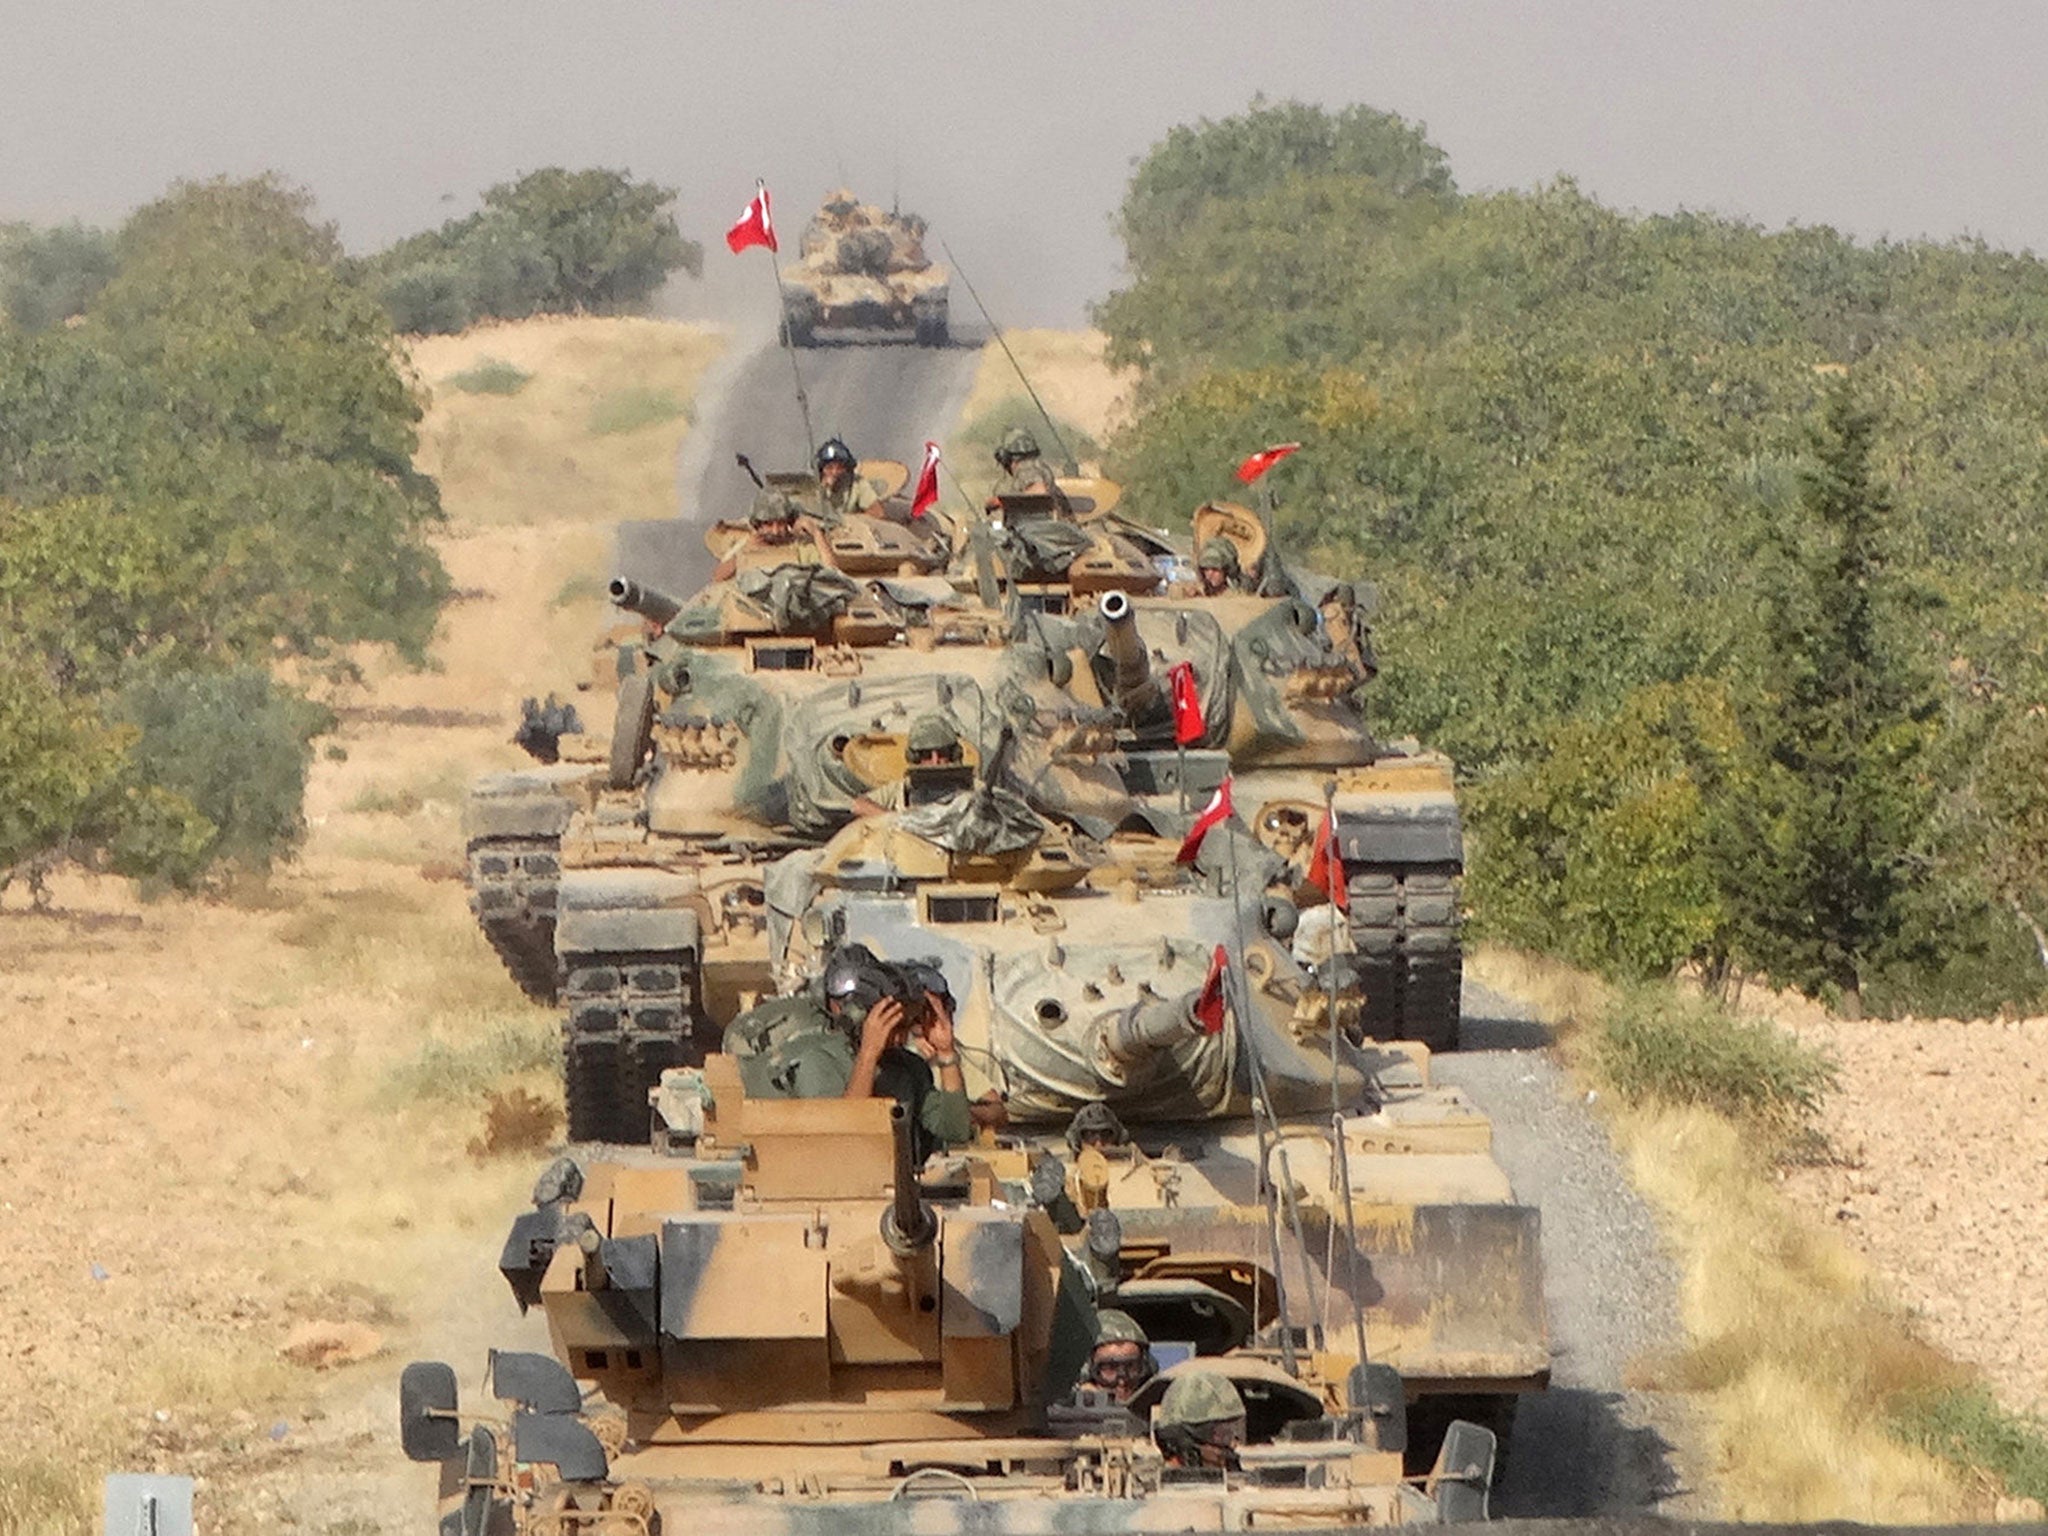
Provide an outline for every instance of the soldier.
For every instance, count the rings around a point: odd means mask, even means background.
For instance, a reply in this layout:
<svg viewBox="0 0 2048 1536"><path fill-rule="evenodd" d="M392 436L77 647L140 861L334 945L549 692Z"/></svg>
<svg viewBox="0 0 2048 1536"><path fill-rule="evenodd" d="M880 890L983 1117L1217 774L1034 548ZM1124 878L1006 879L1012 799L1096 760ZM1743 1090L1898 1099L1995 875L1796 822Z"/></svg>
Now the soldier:
<svg viewBox="0 0 2048 1536"><path fill-rule="evenodd" d="M993 455L1003 473L992 490L995 496L1045 494L1053 497L1058 512L1071 517L1071 508L1058 485L1053 470L1045 463L1034 435L1027 429L1013 426L1005 435Z"/></svg>
<svg viewBox="0 0 2048 1536"><path fill-rule="evenodd" d="M1334 652L1357 676L1361 686L1377 676L1377 666L1371 639L1370 626L1363 608L1358 604L1353 586L1346 582L1337 582L1324 596L1319 607L1325 635Z"/></svg>
<svg viewBox="0 0 2048 1536"><path fill-rule="evenodd" d="M769 488L758 491L747 516L752 529L746 541L717 563L711 576L714 581L731 580L743 557L763 551L772 552L773 559L754 558L747 561L751 567L766 564L828 565L833 564L817 522L803 515L801 507L786 494Z"/></svg>
<svg viewBox="0 0 2048 1536"><path fill-rule="evenodd" d="M938 713L924 713L911 721L905 741L906 765L911 766L936 766L960 763L963 751L959 736L950 720ZM854 798L853 805L854 815L864 817L902 810L906 780L899 779Z"/></svg>
<svg viewBox="0 0 2048 1536"><path fill-rule="evenodd" d="M815 465L819 483L819 506L824 521L830 526L856 514L881 516L881 504L872 484L858 474L857 459L843 440L835 436L827 440L817 451Z"/></svg>
<svg viewBox="0 0 2048 1536"><path fill-rule="evenodd" d="M843 1026L851 1025L858 1035L843 1098L894 1097L911 1112L919 1161L939 1147L968 1142L974 1130L949 1009L931 1007L930 992L914 997L915 1014L903 995L915 986L899 969L887 967L861 945L848 945L832 958L825 972L825 1004ZM908 1047L914 1033L930 1051L929 1058Z"/></svg>
<svg viewBox="0 0 2048 1536"><path fill-rule="evenodd" d="M1191 1371L1174 1379L1166 1392L1154 1420L1154 1437L1169 1467L1231 1470L1239 1466L1237 1447L1244 1443L1246 1431L1246 1408L1241 1395L1228 1377L1214 1371Z"/></svg>
<svg viewBox="0 0 2048 1536"><path fill-rule="evenodd" d="M1200 584L1199 595L1209 597L1228 594L1243 587L1240 559L1236 544L1227 537L1216 535L1205 541L1198 552L1197 567Z"/></svg>
<svg viewBox="0 0 2048 1536"><path fill-rule="evenodd" d="M1070 1120L1065 1137L1071 1155L1077 1156L1085 1149L1113 1150L1128 1144L1129 1132L1114 1111L1104 1102L1097 1101L1082 1106Z"/></svg>
<svg viewBox="0 0 2048 1536"><path fill-rule="evenodd" d="M1105 1309L1097 1312L1095 1340L1085 1370L1084 1385L1100 1388L1119 1406L1127 1405L1138 1390L1158 1372L1145 1330L1131 1317L1121 1310Z"/></svg>

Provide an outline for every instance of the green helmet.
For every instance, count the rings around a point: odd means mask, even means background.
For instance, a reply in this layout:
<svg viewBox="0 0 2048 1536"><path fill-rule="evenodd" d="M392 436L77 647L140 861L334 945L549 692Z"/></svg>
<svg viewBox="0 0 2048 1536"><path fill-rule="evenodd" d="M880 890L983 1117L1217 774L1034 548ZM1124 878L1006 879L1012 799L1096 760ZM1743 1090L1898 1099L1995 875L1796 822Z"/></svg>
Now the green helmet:
<svg viewBox="0 0 2048 1536"><path fill-rule="evenodd" d="M770 488L759 490L749 509L748 517L749 523L756 526L773 521L794 521L799 517L801 509L786 493Z"/></svg>
<svg viewBox="0 0 2048 1536"><path fill-rule="evenodd" d="M1190 1372L1176 1377L1167 1388L1158 1410L1157 1421L1162 1426L1199 1427L1245 1417L1246 1409L1243 1399L1228 1377L1218 1372L1206 1370Z"/></svg>
<svg viewBox="0 0 2048 1536"><path fill-rule="evenodd" d="M1014 460L1039 456L1041 451L1035 437L1028 429L1014 427L1008 430L995 451L995 459L1006 468Z"/></svg>
<svg viewBox="0 0 2048 1536"><path fill-rule="evenodd" d="M911 720L907 735L905 749L909 755L958 750L959 738L953 725L945 716L935 713L925 713Z"/></svg>
<svg viewBox="0 0 2048 1536"><path fill-rule="evenodd" d="M1198 569L1217 569L1233 575L1239 572L1239 557L1237 547L1233 541L1219 535L1205 541L1199 551L1197 563Z"/></svg>
<svg viewBox="0 0 2048 1536"><path fill-rule="evenodd" d="M1128 1313L1115 1309L1104 1309L1097 1312L1095 1345L1119 1342L1135 1343L1149 1348L1149 1339L1142 1327Z"/></svg>
<svg viewBox="0 0 2048 1536"><path fill-rule="evenodd" d="M1091 1134L1105 1135L1120 1146L1129 1141L1129 1132L1112 1109L1103 1101L1095 1101L1082 1106L1071 1119L1066 1134L1066 1140L1071 1153L1078 1155L1084 1138Z"/></svg>
<svg viewBox="0 0 2048 1536"><path fill-rule="evenodd" d="M821 476L828 463L843 463L850 471L857 467L857 458L843 440L835 436L826 440L817 450L814 461L816 469Z"/></svg>

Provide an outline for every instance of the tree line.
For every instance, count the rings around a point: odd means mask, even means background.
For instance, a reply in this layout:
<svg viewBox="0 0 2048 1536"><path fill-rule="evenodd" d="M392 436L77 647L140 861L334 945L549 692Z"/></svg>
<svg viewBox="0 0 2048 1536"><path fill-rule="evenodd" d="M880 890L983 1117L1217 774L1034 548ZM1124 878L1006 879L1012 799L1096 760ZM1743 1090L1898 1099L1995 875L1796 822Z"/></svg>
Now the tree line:
<svg viewBox="0 0 2048 1536"><path fill-rule="evenodd" d="M1306 447L1275 472L1278 533L1310 558L1376 588L1382 671L1373 703L1383 735L1415 734L1459 760L1473 836L1469 899L1482 930L1627 977L1685 967L1768 977L1852 1008L1980 1010L2040 1000L2048 902L2048 612L2048 399L2036 385L2048 356L2048 265L1973 241L1860 243L1822 226L1774 230L1696 212L1640 218L1605 208L1566 179L1530 192L1466 195L1422 129L1386 112L1259 102L1238 116L1176 129L1139 163L1118 217L1131 280L1098 308L1115 359L1139 369L1138 412L1108 450L1135 511L1167 523L1228 488L1228 466L1250 446L1300 438Z"/></svg>

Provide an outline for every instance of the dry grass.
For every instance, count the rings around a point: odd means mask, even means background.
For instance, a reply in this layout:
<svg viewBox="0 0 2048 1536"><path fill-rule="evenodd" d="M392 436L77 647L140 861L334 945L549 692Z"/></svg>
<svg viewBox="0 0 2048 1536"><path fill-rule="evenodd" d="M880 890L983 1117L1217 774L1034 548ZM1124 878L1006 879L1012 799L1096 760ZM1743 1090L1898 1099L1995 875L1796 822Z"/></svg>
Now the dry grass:
<svg viewBox="0 0 2048 1536"><path fill-rule="evenodd" d="M1059 421L1072 423L1100 443L1127 419L1135 376L1130 370L1112 370L1103 358L1107 340L1100 332L1028 329L1004 331L1004 338L1048 411ZM960 415L963 421L973 421L1023 393L1015 371L999 346L991 342L984 350L974 384ZM1037 421L1020 423L1037 427Z"/></svg>
<svg viewBox="0 0 2048 1536"><path fill-rule="evenodd" d="M1985 1489L1893 1432L1888 1404L1954 1386L1961 1370L1915 1338L1904 1317L1881 1295L1865 1265L1831 1234L1808 1221L1779 1194L1768 1152L1729 1119L1704 1108L1632 1105L1611 1092L1603 1096L1609 1132L1652 1208L1681 1271L1681 1312L1688 1337L1684 1349L1656 1369L1660 1385L1693 1391L1705 1402L1720 1518L1751 1521L1945 1522L1989 1517L1993 1504ZM1615 994L1599 980L1540 958L1487 948L1472 959L1474 978L1529 1001L1556 1031L1564 1056L1582 1078L1597 1083L1598 1021Z"/></svg>
<svg viewBox="0 0 2048 1536"><path fill-rule="evenodd" d="M476 329L458 336L417 338L410 346L414 365L433 397L422 431L421 467L438 478L451 517L470 528L580 521L603 523L666 514L675 508L675 457L688 426L688 402L724 343L708 331L649 319L584 317L535 320ZM451 384L488 364L526 374L529 379L511 395L467 390ZM620 401L662 401L662 412L634 414L631 430L620 430Z"/></svg>

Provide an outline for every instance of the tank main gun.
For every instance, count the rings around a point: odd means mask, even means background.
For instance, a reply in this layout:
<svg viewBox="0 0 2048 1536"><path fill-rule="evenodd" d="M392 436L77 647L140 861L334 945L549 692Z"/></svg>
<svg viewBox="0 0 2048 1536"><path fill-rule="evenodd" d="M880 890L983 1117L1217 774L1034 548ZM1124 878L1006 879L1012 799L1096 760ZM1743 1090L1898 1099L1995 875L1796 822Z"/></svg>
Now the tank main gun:
<svg viewBox="0 0 2048 1536"><path fill-rule="evenodd" d="M1108 689L1112 702L1133 724L1157 714L1165 705L1157 678L1153 675L1145 643L1138 630L1130 596L1119 589L1102 593L1097 608L1106 625L1102 653L1112 666Z"/></svg>
<svg viewBox="0 0 2048 1536"><path fill-rule="evenodd" d="M1179 1044L1205 1033L1192 1012L1202 989L1196 987L1174 997L1142 1000L1102 1021L1096 1035L1095 1067L1100 1075L1115 1086L1124 1086L1152 1061Z"/></svg>
<svg viewBox="0 0 2048 1536"><path fill-rule="evenodd" d="M640 584L622 576L615 576L608 584L608 595L613 603L650 621L664 626L671 622L682 609L681 602L660 591Z"/></svg>

